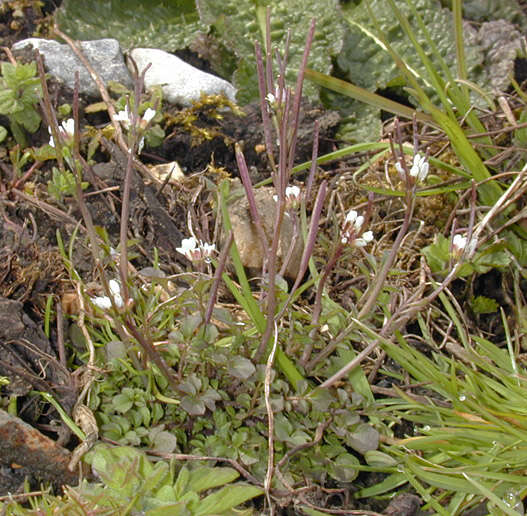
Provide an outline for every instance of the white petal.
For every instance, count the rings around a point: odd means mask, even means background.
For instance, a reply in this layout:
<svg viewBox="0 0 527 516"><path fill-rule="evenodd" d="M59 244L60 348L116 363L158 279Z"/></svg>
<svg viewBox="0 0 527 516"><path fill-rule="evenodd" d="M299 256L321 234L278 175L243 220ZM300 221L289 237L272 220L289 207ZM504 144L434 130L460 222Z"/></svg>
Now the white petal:
<svg viewBox="0 0 527 516"><path fill-rule="evenodd" d="M112 296L120 296L120 291L121 293L119 282L113 279L109 281L109 289Z"/></svg>
<svg viewBox="0 0 527 516"><path fill-rule="evenodd" d="M62 127L65 132L69 135L73 135L74 133L75 123L74 119L71 118L67 120L62 122Z"/></svg>
<svg viewBox="0 0 527 516"><path fill-rule="evenodd" d="M191 238L185 239L182 240L182 247L189 250L194 250L197 246L197 240L196 238L192 236Z"/></svg>
<svg viewBox="0 0 527 516"><path fill-rule="evenodd" d="M454 236L453 241L453 246L459 250L460 250L464 249L467 243L467 238L459 234L458 234Z"/></svg>
<svg viewBox="0 0 527 516"><path fill-rule="evenodd" d="M294 185L295 186L288 186L285 191L286 198L287 197L291 197L297 200L300 194L300 189L298 186Z"/></svg>
<svg viewBox="0 0 527 516"><path fill-rule="evenodd" d="M130 114L128 110L128 106L125 106L125 110L123 111L119 111L114 118L114 120L124 122L125 124L128 123L128 125L131 121L131 119Z"/></svg>
<svg viewBox="0 0 527 516"><path fill-rule="evenodd" d="M354 223L357 218L358 214L357 211L353 210L351 210L347 213L346 218L346 222L353 223Z"/></svg>
<svg viewBox="0 0 527 516"><path fill-rule="evenodd" d="M179 252L187 257L187 258L192 259L192 252L196 250L197 248L197 241L195 237L191 237L187 239L183 239L181 243L181 247L175 249Z"/></svg>
<svg viewBox="0 0 527 516"><path fill-rule="evenodd" d="M97 307L104 310L108 310L112 306L110 298L106 296L99 296L97 297L91 298L91 302Z"/></svg>
<svg viewBox="0 0 527 516"><path fill-rule="evenodd" d="M374 236L372 231L367 231L362 234L361 238L367 242L370 242L374 240Z"/></svg>
<svg viewBox="0 0 527 516"><path fill-rule="evenodd" d="M156 113L156 111L150 108L147 108L147 109L141 118L147 122L149 122L155 117Z"/></svg>
<svg viewBox="0 0 527 516"><path fill-rule="evenodd" d="M357 217L354 224L354 227L356 231L359 231L362 226L364 222L364 216L361 216L361 215Z"/></svg>
<svg viewBox="0 0 527 516"><path fill-rule="evenodd" d="M123 307L124 303L122 298L120 294L118 294L113 296L114 298L114 302L116 306L116 307L120 308Z"/></svg>
<svg viewBox="0 0 527 516"><path fill-rule="evenodd" d="M423 182L426 178L428 174L429 170L429 164L430 163L426 162L422 165L420 172L418 176L419 181Z"/></svg>

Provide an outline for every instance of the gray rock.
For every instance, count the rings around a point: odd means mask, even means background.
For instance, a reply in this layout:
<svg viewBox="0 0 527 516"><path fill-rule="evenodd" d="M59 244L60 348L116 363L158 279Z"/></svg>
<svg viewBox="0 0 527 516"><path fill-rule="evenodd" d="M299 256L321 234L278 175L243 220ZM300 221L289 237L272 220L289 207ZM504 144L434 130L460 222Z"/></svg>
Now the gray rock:
<svg viewBox="0 0 527 516"><path fill-rule="evenodd" d="M68 45L59 43L55 41L37 38L30 38L18 42L13 46L13 50L20 50L29 45L39 50L43 57L46 68L50 74L73 90L74 84L75 72L79 71L80 87L80 93L95 97L100 97L99 90L86 69ZM98 40L80 42L81 50L105 84L111 80L119 82L128 88L132 88L133 84L131 76L125 64L118 40L112 39L102 39Z"/></svg>
<svg viewBox="0 0 527 516"><path fill-rule="evenodd" d="M256 227L251 218L248 202L241 184L238 180L233 180L233 187L234 193L232 202L228 206L229 215L236 245L243 265L247 268L250 275L255 276L260 275L263 263L263 251ZM255 190L255 199L257 208L263 223L265 233L271 238L273 233L276 205L276 201L272 198L276 191L272 187L262 187ZM281 233L277 253L280 268L283 260L287 256L295 234L295 230L293 222L289 215L284 214L281 229ZM297 237L291 257L287 265L284 276L292 280L296 279L300 266L303 250L303 240L300 233Z"/></svg>
<svg viewBox="0 0 527 516"><path fill-rule="evenodd" d="M131 51L130 56L136 63L140 74L150 62L151 66L147 71L145 77L145 88L150 88L156 85L162 85L164 98L171 103L186 106L199 99L202 93L212 95L224 93L230 100L235 101L236 89L228 82L216 76L204 72L186 63L178 57L158 49L144 48L138 48Z"/></svg>

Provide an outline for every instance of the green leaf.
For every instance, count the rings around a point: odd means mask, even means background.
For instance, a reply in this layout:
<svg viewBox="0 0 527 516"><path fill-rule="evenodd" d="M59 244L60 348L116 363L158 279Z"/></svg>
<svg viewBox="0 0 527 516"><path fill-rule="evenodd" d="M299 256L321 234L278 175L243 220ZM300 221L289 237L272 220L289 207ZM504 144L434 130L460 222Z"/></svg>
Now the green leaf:
<svg viewBox="0 0 527 516"><path fill-rule="evenodd" d="M14 112L17 106L12 90L6 89L4 90L0 90L0 114L8 115Z"/></svg>
<svg viewBox="0 0 527 516"><path fill-rule="evenodd" d="M12 117L29 132L32 133L36 132L40 126L41 120L40 116L32 106L13 114Z"/></svg>
<svg viewBox="0 0 527 516"><path fill-rule="evenodd" d="M0 143L4 141L6 138L8 133L5 127L4 126L0 126Z"/></svg>
<svg viewBox="0 0 527 516"><path fill-rule="evenodd" d="M201 466L191 471L187 488L198 493L213 488L223 486L235 480L239 477L239 473L232 468L224 467L215 467Z"/></svg>
<svg viewBox="0 0 527 516"><path fill-rule="evenodd" d="M190 477L190 473L187 467L183 466L180 471L174 485L174 489L175 495L177 500L180 500L186 492Z"/></svg>
<svg viewBox="0 0 527 516"><path fill-rule="evenodd" d="M5 81L7 87L16 87L18 83L16 76L16 66L9 62L4 62L1 66L1 70L3 78Z"/></svg>
<svg viewBox="0 0 527 516"><path fill-rule="evenodd" d="M369 450L364 454L364 458L369 466L386 468L386 467L394 467L397 463L396 459L386 453L382 452L378 450Z"/></svg>
<svg viewBox="0 0 527 516"><path fill-rule="evenodd" d="M351 482L358 476L358 470L357 468L360 464L359 460L353 455L347 453L343 453L338 455L335 460L329 462L328 467L328 474L335 480L342 482Z"/></svg>
<svg viewBox="0 0 527 516"><path fill-rule="evenodd" d="M188 516L187 504L183 502L179 503L172 504L166 505L164 504L160 507L148 510L144 514L147 516L166 516L168 513L172 516ZM160 499L156 495L156 500Z"/></svg>
<svg viewBox="0 0 527 516"><path fill-rule="evenodd" d="M141 486L142 492L147 494L155 492L159 488L163 485L167 486L170 479L170 476L168 464L161 461L156 463L151 473L145 476L144 480ZM149 463L145 457L145 461Z"/></svg>
<svg viewBox="0 0 527 516"><path fill-rule="evenodd" d="M201 500L198 508L194 513L195 516L203 516L216 514L220 514L264 493L263 489L254 486L242 484L225 487Z"/></svg>
<svg viewBox="0 0 527 516"><path fill-rule="evenodd" d="M331 58L341 50L344 29L339 12L338 2L334 0L304 0L300 9L296 0L225 0L221 2L214 0L197 0L198 9L203 22L214 27L222 42L239 60L233 83L239 88L238 101L243 104L256 99L258 95L254 46L255 39L263 46L263 35L265 31L265 15L266 5L271 7L271 38L282 53L287 31L291 31L291 40L289 52L289 68L287 78L290 83L295 84L297 71L300 67L308 28L312 19L316 17L316 33L313 41L309 58L309 66L327 74L332 68ZM311 84L304 84L304 94L312 98L318 97L318 92Z"/></svg>
<svg viewBox="0 0 527 516"><path fill-rule="evenodd" d="M521 26L527 24L527 18L522 9L520 3L515 0L486 0L483 2L480 0L463 0L462 4L463 8L463 18L480 22L504 19Z"/></svg>
<svg viewBox="0 0 527 516"><path fill-rule="evenodd" d="M443 236L442 234L437 234L433 243L423 248L422 253L425 257L430 268L433 273L445 272L450 258L450 248L451 244L450 240Z"/></svg>
<svg viewBox="0 0 527 516"><path fill-rule="evenodd" d="M471 307L475 314L483 314L494 313L498 311L499 305L495 299L490 298L483 296L477 296L471 300Z"/></svg>
<svg viewBox="0 0 527 516"><path fill-rule="evenodd" d="M376 450L379 444L379 433L373 426L367 423L360 423L355 431L346 435L346 444L358 452L362 454L372 450Z"/></svg>
<svg viewBox="0 0 527 516"><path fill-rule="evenodd" d="M190 415L195 416L203 415L205 413L206 409L205 403L199 397L193 396L184 396L181 400L180 406Z"/></svg>
<svg viewBox="0 0 527 516"><path fill-rule="evenodd" d="M128 412L134 405L134 401L129 392L124 392L117 395L112 399L112 404L117 412L124 413Z"/></svg>
<svg viewBox="0 0 527 516"><path fill-rule="evenodd" d="M150 429L150 433L151 445L155 451L165 453L172 453L177 447L177 437L172 433L166 430L162 430L163 426L159 427Z"/></svg>
<svg viewBox="0 0 527 516"><path fill-rule="evenodd" d="M256 370L256 368L252 362L248 359L242 356L237 355L230 362L230 364L227 370L229 374L239 379L244 380L250 377Z"/></svg>

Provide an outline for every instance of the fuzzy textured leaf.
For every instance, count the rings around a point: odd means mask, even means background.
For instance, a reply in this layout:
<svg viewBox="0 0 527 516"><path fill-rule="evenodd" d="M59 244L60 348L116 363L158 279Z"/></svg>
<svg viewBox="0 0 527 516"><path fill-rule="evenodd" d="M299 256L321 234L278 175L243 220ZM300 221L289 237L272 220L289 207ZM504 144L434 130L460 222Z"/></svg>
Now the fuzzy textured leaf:
<svg viewBox="0 0 527 516"><path fill-rule="evenodd" d="M331 57L341 51L344 29L338 11L338 3L334 0L304 0L300 1L288 0L279 1L263 0L252 1L248 0L225 0L221 2L214 0L196 0L202 22L214 27L224 45L235 54L240 61L240 65L234 75L234 83L239 88L238 99L242 104L258 98L258 89L255 71L256 67L254 44L256 39L263 47L263 36L265 29L265 14L267 5L271 7L271 38L275 46L283 52L287 31L291 30L291 39L289 51L290 74L288 78L293 84L302 59L307 31L312 18L316 18L316 30L309 58L309 67L328 74L331 68ZM305 83L303 92L312 98L319 95L312 85Z"/></svg>
<svg viewBox="0 0 527 516"><path fill-rule="evenodd" d="M344 18L350 24L344 40L343 49L337 59L337 66L346 79L356 85L373 92L391 89L402 93L401 89L406 85L401 73L383 44L377 36L378 32L366 6L367 1L379 24L379 30L401 58L413 72L433 100L436 96L427 76L425 68L413 46L408 40L392 11L387 0L364 0L358 5L350 4L343 8ZM456 52L453 28L452 15L448 9L442 8L438 0L411 0L436 47L438 52L445 61L455 77L456 74ZM474 37L465 42L465 53L469 78L484 87L488 80L482 65L485 57ZM406 2L398 2L397 7L408 20L418 41L423 47L429 59L440 70L438 61L421 28ZM364 136L365 127L378 126L378 115L372 110L367 118L361 117L358 124L350 123L343 133L351 140L358 139L354 132L359 130L360 138ZM357 101L349 111L360 109Z"/></svg>
<svg viewBox="0 0 527 516"><path fill-rule="evenodd" d="M201 23L193 0L148 0L99 0L64 0L56 15L56 19L62 31L78 40L91 40L110 37L117 38L124 49L128 50L134 47L149 47L158 48L168 51L174 51L190 45L200 31L207 31Z"/></svg>

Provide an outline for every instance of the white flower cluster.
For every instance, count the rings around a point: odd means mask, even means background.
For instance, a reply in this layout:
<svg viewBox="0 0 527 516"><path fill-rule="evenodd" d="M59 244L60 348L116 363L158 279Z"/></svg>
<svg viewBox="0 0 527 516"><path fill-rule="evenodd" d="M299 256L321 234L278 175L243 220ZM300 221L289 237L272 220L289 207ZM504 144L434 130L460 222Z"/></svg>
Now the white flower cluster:
<svg viewBox="0 0 527 516"><path fill-rule="evenodd" d="M295 185L286 187L285 192L286 208L291 209L296 207L299 201L300 197L300 188ZM274 202L278 202L278 195L273 195Z"/></svg>
<svg viewBox="0 0 527 516"><path fill-rule="evenodd" d="M182 240L181 247L176 248L177 251L187 257L191 261L198 261L202 260L209 261L213 253L216 249L214 244L210 244L199 241L194 237L190 237Z"/></svg>
<svg viewBox="0 0 527 516"><path fill-rule="evenodd" d="M429 172L429 164L425 156L421 156L418 152L414 157L412 165L410 169L410 177L416 182L424 182ZM399 161L395 162L395 167L399 174L404 178L405 176L405 172L403 167Z"/></svg>
<svg viewBox="0 0 527 516"><path fill-rule="evenodd" d="M73 137L74 133L74 119L71 118L65 121L60 124L58 128L59 132L63 138L63 140L67 140ZM52 147L55 147L55 144L51 129L52 128L48 127L48 131L50 135L49 145Z"/></svg>
<svg viewBox="0 0 527 516"><path fill-rule="evenodd" d="M344 244L349 243L357 247L363 247L374 240L374 236L372 231L366 231L361 233L365 218L354 210L350 210L347 214L342 229L342 233L341 242Z"/></svg>
<svg viewBox="0 0 527 516"><path fill-rule="evenodd" d="M114 118L114 120L120 122L126 130L129 130L132 120L132 115L129 111L126 105L124 111L119 111ZM156 111L148 107L143 115L144 116L138 118L138 124L140 129L145 129L150 121L155 117ZM138 150L139 154L142 150L144 145L144 137L142 137L138 145Z"/></svg>

